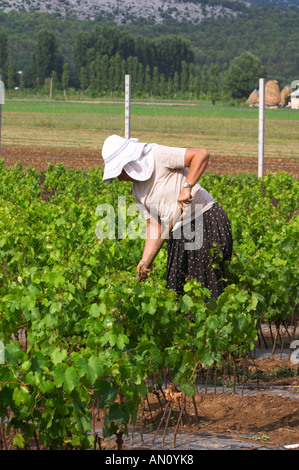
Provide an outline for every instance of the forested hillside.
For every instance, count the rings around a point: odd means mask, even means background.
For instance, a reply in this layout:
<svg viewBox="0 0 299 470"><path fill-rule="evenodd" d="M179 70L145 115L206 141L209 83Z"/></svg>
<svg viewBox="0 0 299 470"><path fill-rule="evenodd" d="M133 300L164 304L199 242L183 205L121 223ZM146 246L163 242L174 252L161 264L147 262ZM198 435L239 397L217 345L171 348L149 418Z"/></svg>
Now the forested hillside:
<svg viewBox="0 0 299 470"><path fill-rule="evenodd" d="M283 85L297 79L299 58L298 38L299 8L272 8L257 6L247 7L235 16L206 18L197 24L187 21L178 21L169 16L165 18L162 24L140 18L130 23L120 25L105 21L100 17L90 20L80 20L76 17L58 18L51 14L31 12L21 12L0 13L0 67L2 75L11 87L18 84L19 78L16 71L22 71L22 86L29 87L40 85L54 72L56 82L62 86L63 72L65 68L64 83L79 89L91 88L99 91L100 84L106 77L99 77L97 70L110 68L110 75L115 67L122 73L134 71L137 82L137 69L143 89L147 80L152 90L154 78L166 88L167 81L173 92L181 87L183 70L188 69L183 78L183 83L190 78L189 85L193 91L197 80L204 78L212 66L212 75L220 76L222 90L225 88L225 74L233 62L244 53L253 55L259 73L263 72L266 78L276 79ZM118 91L118 84L112 84L113 91Z"/></svg>
<svg viewBox="0 0 299 470"><path fill-rule="evenodd" d="M295 8L285 9L253 6L235 17L219 18L208 18L202 21L199 25L195 25L190 22L176 22L170 19L165 20L162 27L158 25L147 25L140 20L137 24L124 26L127 30L150 37L154 37L160 34L174 33L190 40L195 56L196 63L203 65L215 62L221 65L228 63L244 51L248 51L259 57L266 71L267 77L282 80L286 80L298 75L299 52L298 39L299 9Z"/></svg>
<svg viewBox="0 0 299 470"><path fill-rule="evenodd" d="M291 6L299 6L299 0L247 0L249 3L263 6L276 7L278 6L279 7L285 8Z"/></svg>

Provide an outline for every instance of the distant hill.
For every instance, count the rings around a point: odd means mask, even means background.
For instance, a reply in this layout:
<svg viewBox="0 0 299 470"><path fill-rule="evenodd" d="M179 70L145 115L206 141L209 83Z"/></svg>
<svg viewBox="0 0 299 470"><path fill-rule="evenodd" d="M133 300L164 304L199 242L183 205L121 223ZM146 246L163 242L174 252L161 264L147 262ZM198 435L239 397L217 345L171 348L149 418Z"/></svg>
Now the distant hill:
<svg viewBox="0 0 299 470"><path fill-rule="evenodd" d="M216 63L222 68L228 66L233 59L245 51L251 52L261 60L268 78L277 79L283 84L298 78L298 63L299 59L298 38L299 11L298 0L250 0L253 4L231 0L200 0L189 2L182 0L154 0L150 2L143 0L46 0L16 0L0 1L0 33L7 35L8 45L8 62L13 62L19 71L31 68L33 54L35 50L39 31L46 29L52 31L56 38L61 62L68 62L73 70L74 62L74 45L79 32L91 32L96 26L111 25L135 37L154 39L167 35L177 35L189 41L194 55L194 62L200 66ZM143 5L142 15L136 11L138 5ZM118 5L118 10L113 10L113 6ZM94 11L101 4L101 10ZM89 17L80 19L84 14ZM191 5L194 11L191 15Z"/></svg>
<svg viewBox="0 0 299 470"><path fill-rule="evenodd" d="M166 16L181 21L185 19L193 22L197 22L212 15L227 14L233 14L239 3L243 6L246 7L244 2L238 2L234 0L222 1L216 1L211 4L208 0L204 1L162 0L154 0L150 1L146 0L69 0L10 0L9 2L5 1L0 2L3 12L16 11L26 11L47 12L64 18L74 16L80 19L93 19L97 17L101 17L107 20L112 20L118 24L126 24L141 18L152 21L156 23L161 23Z"/></svg>
<svg viewBox="0 0 299 470"><path fill-rule="evenodd" d="M190 21L194 23L198 23L205 18L223 16L232 16L245 9L252 4L264 5L272 7L279 6L283 8L291 6L298 6L298 0L188 0L100 0L8 0L10 1L0 0L0 7L2 12L6 13L12 11L24 11L47 12L63 18L73 16L79 19L94 19L101 16L104 19L113 21L117 24L127 24L142 18L157 23L162 23L165 18L172 18L179 21Z"/></svg>

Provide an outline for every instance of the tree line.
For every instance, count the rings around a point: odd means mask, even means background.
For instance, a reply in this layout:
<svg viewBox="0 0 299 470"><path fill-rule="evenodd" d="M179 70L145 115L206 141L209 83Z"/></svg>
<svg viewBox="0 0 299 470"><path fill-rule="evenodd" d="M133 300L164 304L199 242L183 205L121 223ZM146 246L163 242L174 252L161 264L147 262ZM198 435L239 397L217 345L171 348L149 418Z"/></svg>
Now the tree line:
<svg viewBox="0 0 299 470"><path fill-rule="evenodd" d="M194 60L194 56L189 41L175 35L158 38L154 40L141 37L135 38L126 31L121 31L116 27L103 25L102 27L96 26L91 32L79 31L73 49L73 70L68 62L65 62L59 50L59 46L55 35L52 31L45 29L40 31L38 35L35 49L30 62L24 69L18 78L18 66L8 58L8 39L4 31L0 32L0 57L1 71L8 89L13 89L19 81L21 88L29 88L42 87L49 78L57 85L61 84L64 89L70 86L86 91L88 89L102 94L108 91L117 95L122 92L122 86L125 73L133 75L133 92L138 94L152 90L155 94L159 94L157 86L161 84L164 80L168 81L172 79L179 88L178 76L184 80L186 69Z"/></svg>
<svg viewBox="0 0 299 470"><path fill-rule="evenodd" d="M121 97L124 93L124 76L129 73L132 77L132 96L137 97L146 97L150 96L166 98L177 97L195 99L209 95L214 104L221 96L240 98L248 95L257 85L259 77L263 71L261 61L249 52L243 53L229 64L220 65L216 63L200 66L194 62L194 55L190 42L178 35L167 35L152 39L132 35L113 26L97 26L91 31L79 31L73 47L73 67L63 58L54 32L46 29L41 30L38 35L35 48L30 63L21 71L8 57L8 39L4 31L0 32L0 49L1 71L7 88L38 89L49 87L50 80L52 93L57 89L63 90L65 95L70 86L94 97L108 96Z"/></svg>

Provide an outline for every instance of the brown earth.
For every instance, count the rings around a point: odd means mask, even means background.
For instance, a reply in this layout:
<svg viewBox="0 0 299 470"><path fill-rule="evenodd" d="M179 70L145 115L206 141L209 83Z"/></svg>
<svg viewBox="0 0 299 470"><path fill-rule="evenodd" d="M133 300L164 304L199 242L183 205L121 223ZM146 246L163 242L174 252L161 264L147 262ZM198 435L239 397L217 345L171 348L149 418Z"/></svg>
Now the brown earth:
<svg viewBox="0 0 299 470"><path fill-rule="evenodd" d="M203 392L196 395L197 418L192 398L187 398L186 405L186 413L182 414L183 422L179 427L188 435L195 435L199 433L209 433L217 435L232 435L245 442L258 443L264 447L281 447L292 444L299 444L299 377L273 378L269 383L261 382L257 384L256 380L250 384L250 391L256 394L249 396L245 393L249 388L245 386L243 394L239 390L235 393L225 392ZM161 420L166 401L160 394L160 403L155 395L149 395L149 402L145 405L143 433L151 431L153 435ZM281 369L297 371L297 365L278 359L255 359L254 364L261 374L274 374ZM167 428L170 432L174 432L179 414L179 406L173 403L172 417ZM117 449L117 442L104 440L102 444L102 449ZM279 385L279 394L266 394ZM136 433L140 426L140 419L136 427ZM159 430L164 431L165 425L164 423ZM295 398L288 394L298 394ZM128 450L131 447L123 447Z"/></svg>
<svg viewBox="0 0 299 470"><path fill-rule="evenodd" d="M72 169L80 169L85 171L93 167L103 166L100 149L74 148L76 149L60 148L52 148L20 146L2 146L0 154L0 158L3 157L7 166L14 166L18 161L22 161L24 168L30 165L42 172L47 169L48 162L52 162L54 165L59 162L63 163L65 167ZM258 166L258 158L223 155L215 155L211 154L210 160L207 172L222 173L226 173L232 175L247 172L251 172L257 174ZM298 179L299 173L299 159L295 157L291 158L283 157L265 157L264 166L264 172L286 171Z"/></svg>

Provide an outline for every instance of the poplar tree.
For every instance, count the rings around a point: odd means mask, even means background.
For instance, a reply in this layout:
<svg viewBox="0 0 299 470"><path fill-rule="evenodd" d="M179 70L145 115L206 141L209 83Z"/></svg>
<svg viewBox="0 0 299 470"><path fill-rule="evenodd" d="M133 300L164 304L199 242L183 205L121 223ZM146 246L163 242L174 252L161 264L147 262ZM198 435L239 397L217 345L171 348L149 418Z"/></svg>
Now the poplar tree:
<svg viewBox="0 0 299 470"><path fill-rule="evenodd" d="M138 72L139 64L138 57L136 56L134 56L132 60L132 69L131 73L132 77L132 92L136 97L137 88Z"/></svg>
<svg viewBox="0 0 299 470"><path fill-rule="evenodd" d="M151 70L149 65L146 65L145 70L145 92L149 95L151 91L152 84L151 75Z"/></svg>
<svg viewBox="0 0 299 470"><path fill-rule="evenodd" d="M210 92L211 96L212 104L215 105L217 98L217 97L219 90L219 68L218 64L211 63L213 64L210 65L209 74Z"/></svg>
<svg viewBox="0 0 299 470"><path fill-rule="evenodd" d="M6 33L4 31L0 31L0 68L3 70L6 64L8 56L8 41Z"/></svg>
<svg viewBox="0 0 299 470"><path fill-rule="evenodd" d="M107 54L106 54L102 56L101 55L100 64L100 68L98 72L98 73L100 77L101 87L101 91L105 94L108 89L108 78L109 62L109 58Z"/></svg>
<svg viewBox="0 0 299 470"><path fill-rule="evenodd" d="M114 86L115 80L114 82L115 70L114 57L112 57L109 59L108 78L108 89L111 93L112 94L114 90Z"/></svg>
<svg viewBox="0 0 299 470"><path fill-rule="evenodd" d="M139 63L138 66L138 71L137 82L136 87L137 95L142 95L142 92L144 88L144 82L145 76L144 67L142 63Z"/></svg>
<svg viewBox="0 0 299 470"><path fill-rule="evenodd" d="M159 74L158 67L156 66L154 66L153 71L153 84L152 89L154 96L157 96L159 91Z"/></svg>
<svg viewBox="0 0 299 470"><path fill-rule="evenodd" d="M88 69L89 85L91 89L96 90L97 88L97 81L96 66L96 62L95 60L89 63Z"/></svg>
<svg viewBox="0 0 299 470"><path fill-rule="evenodd" d="M127 73L127 67L126 60L124 59L122 59L121 64L121 90L125 91L124 90L124 78Z"/></svg>
<svg viewBox="0 0 299 470"><path fill-rule="evenodd" d="M189 69L188 74L189 72L188 84L188 86L189 96L191 100L194 92L195 87L194 70L194 64L192 63L189 64Z"/></svg>
<svg viewBox="0 0 299 470"><path fill-rule="evenodd" d="M80 74L80 87L82 91L85 91L87 89L88 85L87 74L86 67L81 67Z"/></svg>
<svg viewBox="0 0 299 470"><path fill-rule="evenodd" d="M165 86L166 82L164 73L161 73L159 79L159 94L162 98L165 94Z"/></svg>
<svg viewBox="0 0 299 470"><path fill-rule="evenodd" d="M188 65L186 61L182 61L181 66L181 90L183 96L187 90L188 86Z"/></svg>
<svg viewBox="0 0 299 470"><path fill-rule="evenodd" d="M207 64L205 64L202 69L202 73L201 88L204 95L208 95L207 94L209 90L209 70Z"/></svg>
<svg viewBox="0 0 299 470"><path fill-rule="evenodd" d="M172 92L173 86L173 82L171 78L171 77L168 78L167 87L168 95L168 99L170 99Z"/></svg>
<svg viewBox="0 0 299 470"><path fill-rule="evenodd" d="M201 71L199 66L196 66L195 69L195 92L197 100L199 100L200 96L201 86Z"/></svg>
<svg viewBox="0 0 299 470"><path fill-rule="evenodd" d="M39 83L43 84L46 78L51 76L52 71L56 69L56 61L58 53L58 48L55 36L53 32L48 30L41 30L38 36L36 48L35 52L36 68L36 72L39 79Z"/></svg>
<svg viewBox="0 0 299 470"><path fill-rule="evenodd" d="M57 74L55 70L53 70L51 76L51 93L53 97L54 94L56 89L57 83Z"/></svg>
<svg viewBox="0 0 299 470"><path fill-rule="evenodd" d="M173 84L173 91L176 99L177 95L177 94L179 90L179 74L177 70L174 75Z"/></svg>
<svg viewBox="0 0 299 470"><path fill-rule="evenodd" d="M81 67L85 67L87 64L87 58L88 60L87 52L90 46L90 36L88 32L84 31L79 31L74 46L73 53L74 61L77 73L79 74L81 69Z"/></svg>
<svg viewBox="0 0 299 470"><path fill-rule="evenodd" d="M8 63L7 78L7 88L9 89L13 89L15 85L15 67L14 63L10 62Z"/></svg>
<svg viewBox="0 0 299 470"><path fill-rule="evenodd" d="M226 62L222 67L221 75L220 90L221 94L227 94L229 93L229 89L227 81L228 69L228 65Z"/></svg>

